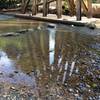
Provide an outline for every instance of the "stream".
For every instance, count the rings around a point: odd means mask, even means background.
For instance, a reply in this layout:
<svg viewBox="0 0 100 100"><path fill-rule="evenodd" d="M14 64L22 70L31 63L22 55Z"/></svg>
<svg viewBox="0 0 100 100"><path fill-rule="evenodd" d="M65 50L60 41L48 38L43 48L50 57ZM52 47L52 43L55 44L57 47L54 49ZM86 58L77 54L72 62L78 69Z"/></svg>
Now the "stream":
<svg viewBox="0 0 100 100"><path fill-rule="evenodd" d="M37 21L25 20L12 17L3 15L0 15L0 97L4 100L9 100L9 98L12 100L12 98L17 98L14 100L20 100L19 97L22 100L38 100L39 97L42 100L100 100L100 29L95 29L93 30L86 27L67 26L67 25L47 23Z"/></svg>

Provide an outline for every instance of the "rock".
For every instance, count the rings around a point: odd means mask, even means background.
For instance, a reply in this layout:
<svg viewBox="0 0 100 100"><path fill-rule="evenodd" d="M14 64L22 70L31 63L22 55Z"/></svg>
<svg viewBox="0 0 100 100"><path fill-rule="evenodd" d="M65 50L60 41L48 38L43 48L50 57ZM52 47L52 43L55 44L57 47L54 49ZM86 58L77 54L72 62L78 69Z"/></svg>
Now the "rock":
<svg viewBox="0 0 100 100"><path fill-rule="evenodd" d="M92 97L89 97L89 100L93 100Z"/></svg>
<svg viewBox="0 0 100 100"><path fill-rule="evenodd" d="M3 73L0 73L0 75L3 75Z"/></svg>
<svg viewBox="0 0 100 100"><path fill-rule="evenodd" d="M75 73L78 74L79 74L79 68L76 68Z"/></svg>
<svg viewBox="0 0 100 100"><path fill-rule="evenodd" d="M79 96L75 99L78 100L83 100L83 98Z"/></svg>
<svg viewBox="0 0 100 100"><path fill-rule="evenodd" d="M87 27L91 29L95 29L96 27L96 25L92 23L90 23L86 25Z"/></svg>
<svg viewBox="0 0 100 100"><path fill-rule="evenodd" d="M10 89L15 90L15 87L10 87Z"/></svg>
<svg viewBox="0 0 100 100"><path fill-rule="evenodd" d="M74 93L74 90L70 88L67 90L72 93L73 91Z"/></svg>
<svg viewBox="0 0 100 100"><path fill-rule="evenodd" d="M64 83L64 85L66 88L68 84L66 83Z"/></svg>
<svg viewBox="0 0 100 100"><path fill-rule="evenodd" d="M13 72L17 74L18 72L19 71L15 71Z"/></svg>
<svg viewBox="0 0 100 100"><path fill-rule="evenodd" d="M88 88L92 87L90 85L86 84L86 87Z"/></svg>
<svg viewBox="0 0 100 100"><path fill-rule="evenodd" d="M9 78L13 78L14 76L14 74L9 74Z"/></svg>
<svg viewBox="0 0 100 100"><path fill-rule="evenodd" d="M50 87L47 85L44 87L47 89Z"/></svg>
<svg viewBox="0 0 100 100"><path fill-rule="evenodd" d="M78 97L80 95L78 94L74 94L75 97Z"/></svg>
<svg viewBox="0 0 100 100"><path fill-rule="evenodd" d="M54 24L48 24L47 27L50 28L55 28L57 26Z"/></svg>

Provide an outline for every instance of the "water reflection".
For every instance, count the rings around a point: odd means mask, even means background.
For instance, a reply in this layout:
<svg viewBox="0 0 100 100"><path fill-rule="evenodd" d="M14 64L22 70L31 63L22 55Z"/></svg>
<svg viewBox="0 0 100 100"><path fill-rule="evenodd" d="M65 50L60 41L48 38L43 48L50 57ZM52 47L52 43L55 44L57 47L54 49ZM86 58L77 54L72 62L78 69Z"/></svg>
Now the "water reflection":
<svg viewBox="0 0 100 100"><path fill-rule="evenodd" d="M33 87L37 86L35 84L35 79L33 75L32 76L28 76L28 75L24 73L20 70L17 69L14 61L10 59L6 53L4 51L0 50L0 82L4 82L16 84L30 86L35 86Z"/></svg>
<svg viewBox="0 0 100 100"><path fill-rule="evenodd" d="M35 81L34 74L32 77L24 73L30 73L33 71L37 72L35 74L36 80L45 86L46 82L50 82L50 78L54 83L54 81L59 80L63 83L73 76L74 75L80 75L81 78L89 72L89 69L93 70L99 66L100 52L99 47L100 49L100 45L99 36L97 37L92 35L79 33L70 31L68 29L69 27L66 28L62 26L58 26L53 28L48 27L48 23L38 23L34 24L30 24L30 26L25 25L20 27L16 26L15 30L19 31L20 30L26 29L30 30L18 36L14 37L15 36L9 37L0 37L0 49L4 50L0 52L0 56L1 58L0 63L1 67L0 70L2 70L1 73L3 73L3 69L5 73L10 72L7 74L11 73L15 73L14 72L16 70L20 72L13 76L13 77L15 81L13 82L19 83L23 81L27 83L28 84L34 85L35 84L34 79ZM13 30L10 26L10 30L14 31L14 27ZM2 52L6 50L6 54L5 52Z"/></svg>
<svg viewBox="0 0 100 100"><path fill-rule="evenodd" d="M0 73L7 74L12 73L15 69L14 61L10 60L5 52L0 50Z"/></svg>
<svg viewBox="0 0 100 100"><path fill-rule="evenodd" d="M0 14L0 20L5 20L15 18L13 16L9 16L5 15L7 16Z"/></svg>
<svg viewBox="0 0 100 100"><path fill-rule="evenodd" d="M27 72L28 70L28 72L34 69L39 69L43 70L47 68L50 65L55 64L53 65L59 68L62 64L63 67L66 63L67 60L70 64L74 61L76 61L81 58L80 53L81 52L86 51L86 52L88 51L90 46L88 45L91 45L93 41L93 38L90 34L89 38L87 35L83 35L78 33L69 32L68 30L63 31L55 28L49 28L48 25L40 23L33 28L28 28L32 30L27 32L26 33L21 35L17 37L9 37L1 38L0 41L0 45L1 49L5 50L9 56L13 59L17 61L18 66L21 66L21 69ZM46 27L43 27L44 26Z"/></svg>
<svg viewBox="0 0 100 100"><path fill-rule="evenodd" d="M48 28L49 34L49 61L50 65L54 63L54 59L55 49L55 41L56 29L54 28Z"/></svg>

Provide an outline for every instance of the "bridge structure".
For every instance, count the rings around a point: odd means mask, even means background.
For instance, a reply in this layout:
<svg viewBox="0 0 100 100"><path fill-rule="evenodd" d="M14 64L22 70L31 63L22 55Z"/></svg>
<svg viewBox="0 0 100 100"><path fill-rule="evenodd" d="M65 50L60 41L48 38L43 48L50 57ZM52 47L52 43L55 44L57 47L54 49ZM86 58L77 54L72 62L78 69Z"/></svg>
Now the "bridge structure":
<svg viewBox="0 0 100 100"><path fill-rule="evenodd" d="M46 17L48 15L50 6L50 3L56 2L55 7L56 5L56 12L57 18L61 18L62 16L62 10L63 2L67 2L68 8L71 16L74 15L76 15L77 20L81 20L82 10L84 10L85 14L86 12L87 17L92 17L92 0L22 0L21 9L21 11L23 14L26 13L27 8L30 2L31 2L32 6L31 8L32 14L33 16L37 14L38 12L39 6L42 6L42 9L43 17Z"/></svg>

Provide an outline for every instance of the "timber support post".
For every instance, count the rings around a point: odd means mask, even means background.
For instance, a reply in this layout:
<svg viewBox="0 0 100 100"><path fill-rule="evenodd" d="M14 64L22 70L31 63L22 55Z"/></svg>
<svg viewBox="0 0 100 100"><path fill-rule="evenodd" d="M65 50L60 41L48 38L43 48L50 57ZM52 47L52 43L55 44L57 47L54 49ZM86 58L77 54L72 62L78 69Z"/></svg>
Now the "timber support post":
<svg viewBox="0 0 100 100"><path fill-rule="evenodd" d="M77 1L76 4L76 13L77 21L81 20L81 0L75 0Z"/></svg>
<svg viewBox="0 0 100 100"><path fill-rule="evenodd" d="M57 0L56 3L57 14L57 18L61 18L62 16L62 0Z"/></svg>
<svg viewBox="0 0 100 100"><path fill-rule="evenodd" d="M67 0L69 8L70 14L72 16L76 14L75 7L75 5L74 0Z"/></svg>
<svg viewBox="0 0 100 100"><path fill-rule="evenodd" d="M92 16L92 0L88 0L87 2L88 10L88 16L86 17L91 18Z"/></svg>
<svg viewBox="0 0 100 100"><path fill-rule="evenodd" d="M21 12L23 13L24 6L25 2L25 0L22 0L21 3L22 3L21 6Z"/></svg>
<svg viewBox="0 0 100 100"><path fill-rule="evenodd" d="M46 17L48 12L47 1L48 0L43 0L43 17Z"/></svg>
<svg viewBox="0 0 100 100"><path fill-rule="evenodd" d="M30 0L25 0L27 1L22 0L23 5L22 6L22 13L24 14L26 12L28 4L29 4Z"/></svg>
<svg viewBox="0 0 100 100"><path fill-rule="evenodd" d="M36 0L33 0L32 11L32 15L36 15L37 11L37 9L36 2L37 4Z"/></svg>

